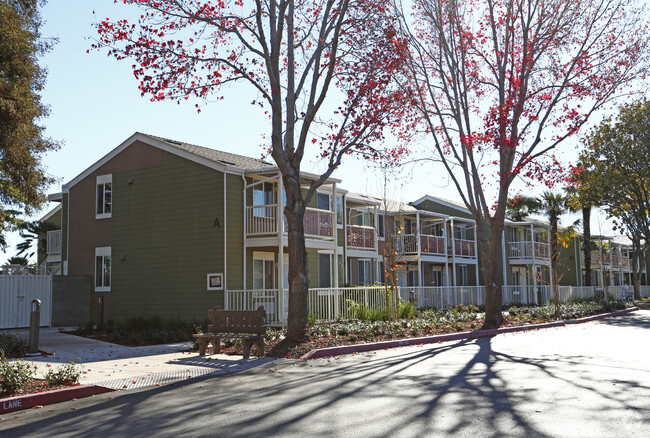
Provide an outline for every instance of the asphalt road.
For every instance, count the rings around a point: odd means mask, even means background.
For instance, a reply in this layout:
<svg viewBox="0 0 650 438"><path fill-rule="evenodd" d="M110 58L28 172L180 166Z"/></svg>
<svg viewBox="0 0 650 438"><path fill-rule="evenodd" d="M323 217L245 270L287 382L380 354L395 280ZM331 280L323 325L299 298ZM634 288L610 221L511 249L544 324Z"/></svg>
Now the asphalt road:
<svg viewBox="0 0 650 438"><path fill-rule="evenodd" d="M650 352L647 347L650 331L650 311L639 311L627 315L579 325L427 346L407 347L335 358L306 361L250 370L235 374L194 380L189 383L102 395L7 415L0 423L0 437L107 436L342 437L420 437L443 436L496 437L508 436L543 437L650 437Z"/></svg>

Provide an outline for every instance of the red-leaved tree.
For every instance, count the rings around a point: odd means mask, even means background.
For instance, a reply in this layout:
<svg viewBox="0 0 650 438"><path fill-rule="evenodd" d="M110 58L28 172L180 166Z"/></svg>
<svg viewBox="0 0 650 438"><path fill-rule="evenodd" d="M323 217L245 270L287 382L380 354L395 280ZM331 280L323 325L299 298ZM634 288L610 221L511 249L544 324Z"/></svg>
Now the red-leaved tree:
<svg viewBox="0 0 650 438"><path fill-rule="evenodd" d="M412 120L413 126L426 132L436 161L441 161L468 209L476 220L481 269L487 293L485 328L497 328L502 322L501 308L503 276L501 252L503 228L509 189L517 177L552 185L562 174L562 168L554 154L555 148L575 133L598 110L636 80L644 77L647 69L647 27L641 12L628 0L413 0L412 14L398 10L403 26L411 41L410 79L418 93L416 115Z"/></svg>
<svg viewBox="0 0 650 438"><path fill-rule="evenodd" d="M258 95L254 103L269 115L270 143L267 148L280 170L286 194L285 214L288 225L289 269L289 302L288 339L301 340L308 322L307 297L309 275L303 220L306 207L318 187L328 179L346 154L356 152L370 158L394 157L402 151L395 149L388 151L374 148L370 145L383 138L382 131L403 109L403 96L392 84L392 73L404 66L406 50L379 0L230 0L218 1L182 0L124 0L124 3L140 7L142 14L137 22L103 20L96 25L100 37L93 48L105 49L118 60L130 58L141 92L155 100L184 100L195 98L219 97L224 85L235 83L251 88ZM311 148L313 156L322 156L327 162L327 169L303 191L300 170L303 157Z"/></svg>

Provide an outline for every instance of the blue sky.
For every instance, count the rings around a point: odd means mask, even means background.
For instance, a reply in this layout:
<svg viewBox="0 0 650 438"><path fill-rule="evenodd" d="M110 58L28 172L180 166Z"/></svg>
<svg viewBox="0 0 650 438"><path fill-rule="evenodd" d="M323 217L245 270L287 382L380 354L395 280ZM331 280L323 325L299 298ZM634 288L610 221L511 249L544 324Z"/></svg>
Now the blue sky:
<svg viewBox="0 0 650 438"><path fill-rule="evenodd" d="M151 102L145 97L141 97L128 60L119 62L100 51L86 52L93 42L94 30L91 24L106 17L120 18L137 16L137 9L107 0L50 0L41 12L45 22L41 35L60 39L53 50L41 59L41 65L48 69L48 77L42 100L51 107L51 115L42 122L47 128L47 135L62 142L62 148L46 155L43 161L47 171L58 180L47 192L52 193L61 191L61 184L69 181L137 131L255 157L261 157L262 134L268 131L268 122L263 113L251 105L253 94L247 95L248 87L233 87L225 91L225 100L206 104L199 115L192 101L178 105L172 102ZM426 194L453 200L459 199L453 187L447 185L443 172L432 172L430 168L413 170L409 168L402 171L402 177L391 176L391 190L387 197L405 201L415 200ZM381 196L382 177L351 156L333 176L343 180L342 187L351 191ZM325 166L315 158L315 150L303 168L307 172L317 172ZM10 247L5 254L0 252L0 264L15 254L13 247L19 240L15 235L10 238ZM35 216L40 217L47 212L51 205ZM597 224L593 224L592 231L597 232Z"/></svg>

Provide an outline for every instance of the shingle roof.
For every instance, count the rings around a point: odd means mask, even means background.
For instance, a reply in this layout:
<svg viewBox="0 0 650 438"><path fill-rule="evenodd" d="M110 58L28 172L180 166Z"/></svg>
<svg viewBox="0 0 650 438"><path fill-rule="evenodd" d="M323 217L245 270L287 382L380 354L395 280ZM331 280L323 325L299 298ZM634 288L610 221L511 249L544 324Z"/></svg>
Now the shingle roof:
<svg viewBox="0 0 650 438"><path fill-rule="evenodd" d="M276 166L268 162L262 160L231 153L174 140L146 134L141 134L154 139L163 142L170 146L223 165L235 167L246 170L270 169L275 169Z"/></svg>

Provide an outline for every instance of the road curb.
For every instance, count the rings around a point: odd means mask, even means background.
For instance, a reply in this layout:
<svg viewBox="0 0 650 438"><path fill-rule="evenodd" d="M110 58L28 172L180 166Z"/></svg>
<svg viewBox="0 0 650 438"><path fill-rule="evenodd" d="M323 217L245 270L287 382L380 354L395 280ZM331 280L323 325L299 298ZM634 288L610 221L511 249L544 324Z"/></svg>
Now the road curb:
<svg viewBox="0 0 650 438"><path fill-rule="evenodd" d="M569 320L565 320L564 323L568 325L576 324L598 320L604 319L605 318L617 316L635 311L640 310L639 307L631 307L633 308L624 309L604 314L600 314L578 319Z"/></svg>
<svg viewBox="0 0 650 438"><path fill-rule="evenodd" d="M371 343L314 349L302 356L301 359L312 359L379 350L404 346L436 343L453 341L467 339L472 339L489 336L494 336L499 334L543 329L564 326L568 324L575 324L593 321L613 316L617 316L637 310L639 309L635 307L634 308L626 309L579 319L562 321L513 327L505 327L497 329L487 330L480 330L474 331L407 339L386 341Z"/></svg>
<svg viewBox="0 0 650 438"><path fill-rule="evenodd" d="M115 391L114 389L104 387L95 385L84 385L74 387L39 393L0 399L0 414L3 414L35 407L41 407L45 405L87 397L94 395Z"/></svg>

